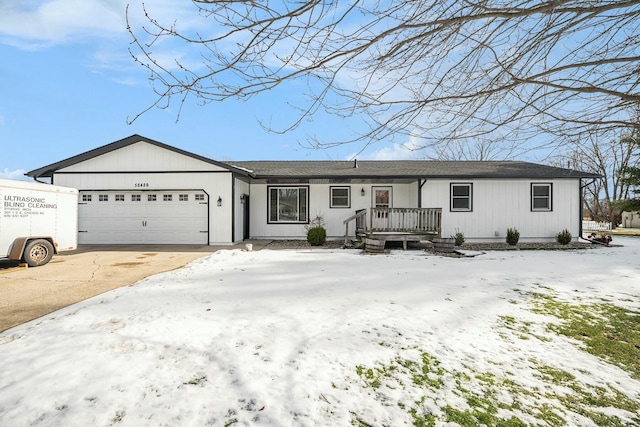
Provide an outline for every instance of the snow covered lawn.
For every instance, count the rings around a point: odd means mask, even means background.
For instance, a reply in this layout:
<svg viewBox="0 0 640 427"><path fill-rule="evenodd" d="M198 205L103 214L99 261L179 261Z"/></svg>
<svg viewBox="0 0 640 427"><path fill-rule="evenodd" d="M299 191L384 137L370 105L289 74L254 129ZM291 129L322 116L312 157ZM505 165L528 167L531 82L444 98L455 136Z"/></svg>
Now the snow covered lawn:
<svg viewBox="0 0 640 427"><path fill-rule="evenodd" d="M587 352L587 344L557 332L563 320L553 313L571 307L614 307L626 309L630 319L640 319L640 239L616 238L621 247L574 251L515 251L491 252L471 258L448 258L417 251L397 251L384 255L366 255L354 250L220 251L178 270L150 277L132 286L112 291L0 334L0 426L271 426L526 425L640 425L640 380L630 369Z"/></svg>

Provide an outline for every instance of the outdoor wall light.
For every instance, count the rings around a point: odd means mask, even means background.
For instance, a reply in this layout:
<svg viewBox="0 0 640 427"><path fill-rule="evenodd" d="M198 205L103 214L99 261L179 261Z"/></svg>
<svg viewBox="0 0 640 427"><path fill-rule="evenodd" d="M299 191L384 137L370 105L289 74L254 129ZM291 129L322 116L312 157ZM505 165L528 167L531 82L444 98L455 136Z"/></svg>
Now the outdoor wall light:
<svg viewBox="0 0 640 427"><path fill-rule="evenodd" d="M245 202L246 194L244 194L244 193L240 195L240 202L243 203Z"/></svg>
<svg viewBox="0 0 640 427"><path fill-rule="evenodd" d="M220 195L217 200L217 205L218 207L222 206L222 200Z"/></svg>
<svg viewBox="0 0 640 427"><path fill-rule="evenodd" d="M361 190L361 196L365 196L365 190L363 187Z"/></svg>

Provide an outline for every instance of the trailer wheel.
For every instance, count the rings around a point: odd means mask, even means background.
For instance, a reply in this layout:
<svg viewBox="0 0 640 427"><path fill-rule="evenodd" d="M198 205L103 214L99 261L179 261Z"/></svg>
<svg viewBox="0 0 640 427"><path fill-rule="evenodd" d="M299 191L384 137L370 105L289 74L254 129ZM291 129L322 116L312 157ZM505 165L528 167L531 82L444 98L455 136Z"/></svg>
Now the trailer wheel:
<svg viewBox="0 0 640 427"><path fill-rule="evenodd" d="M23 256L24 262L26 262L30 268L43 265L50 261L54 253L53 245L47 240L41 239L38 239L27 242Z"/></svg>

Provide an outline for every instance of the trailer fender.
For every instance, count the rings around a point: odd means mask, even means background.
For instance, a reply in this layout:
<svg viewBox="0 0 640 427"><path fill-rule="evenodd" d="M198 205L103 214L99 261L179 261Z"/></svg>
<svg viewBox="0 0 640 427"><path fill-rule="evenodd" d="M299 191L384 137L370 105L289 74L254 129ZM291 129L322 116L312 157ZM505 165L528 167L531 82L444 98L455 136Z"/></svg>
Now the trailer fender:
<svg viewBox="0 0 640 427"><path fill-rule="evenodd" d="M40 239L48 241L51 244L54 254L57 254L57 249L52 237L48 236L30 236L26 237L19 237L14 240L10 248L8 257L10 260L21 261L23 260L25 248L29 242Z"/></svg>

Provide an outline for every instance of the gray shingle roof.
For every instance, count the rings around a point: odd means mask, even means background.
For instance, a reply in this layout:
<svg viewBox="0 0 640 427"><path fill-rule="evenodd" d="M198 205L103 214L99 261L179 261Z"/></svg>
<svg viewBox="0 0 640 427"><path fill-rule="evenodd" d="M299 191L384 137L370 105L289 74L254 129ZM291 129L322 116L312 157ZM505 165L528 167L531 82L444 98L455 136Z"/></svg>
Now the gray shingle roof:
<svg viewBox="0 0 640 427"><path fill-rule="evenodd" d="M30 171L26 175L36 178L41 177L51 177L56 171L141 141L212 164L225 168L235 173L260 179L395 179L442 178L464 179L481 178L517 178L540 179L565 178L600 178L597 174L519 161L431 161L409 160L375 161L241 161L220 162L192 153L137 135L131 136L46 166Z"/></svg>
<svg viewBox="0 0 640 427"><path fill-rule="evenodd" d="M355 161L258 161L228 162L230 165L251 171L252 176L259 178L293 178L297 177L313 179L332 178L449 178L461 179L482 178L517 178L540 179L565 178L599 178L597 174L519 161L431 161L409 160L394 160L392 161L357 161L357 167Z"/></svg>

